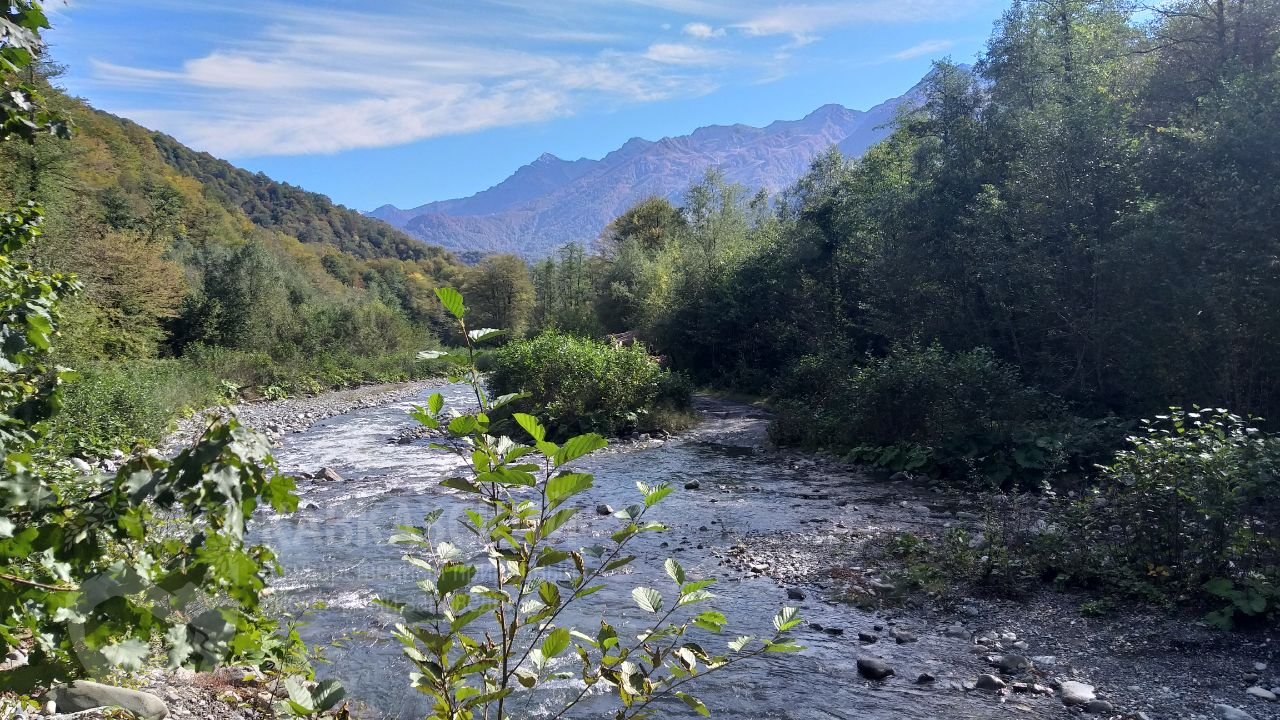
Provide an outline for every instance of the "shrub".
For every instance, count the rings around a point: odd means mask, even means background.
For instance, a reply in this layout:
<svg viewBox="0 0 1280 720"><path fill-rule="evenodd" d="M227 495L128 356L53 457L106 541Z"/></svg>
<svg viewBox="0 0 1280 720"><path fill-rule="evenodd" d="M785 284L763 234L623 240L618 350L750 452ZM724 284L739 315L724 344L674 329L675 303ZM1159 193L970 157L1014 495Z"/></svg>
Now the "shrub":
<svg viewBox="0 0 1280 720"><path fill-rule="evenodd" d="M1280 510L1273 501L1280 493L1280 437L1262 432L1246 420L1221 409L1201 411L1175 408L1146 424L1146 434L1131 439L1132 448L1118 454L1114 463L1103 471L1099 490L1075 505L1062 521L1056 562L1066 581L1098 584L1115 591L1182 602L1189 600L1216 606L1209 619L1226 627L1241 618L1280 618Z"/></svg>
<svg viewBox="0 0 1280 720"><path fill-rule="evenodd" d="M509 344L493 355L489 387L495 395L522 392L529 395L513 405L514 410L524 412L537 408L554 437L565 437L584 432L597 432L614 435L631 431L663 429L655 426L655 410L688 407L690 400L690 388L686 380L663 369L641 346L621 347L609 343L548 331L534 338Z"/></svg>
<svg viewBox="0 0 1280 720"><path fill-rule="evenodd" d="M775 442L833 449L850 454L851 459L897 470L926 472L963 479L976 479L998 486L1033 485L1072 467L1087 467L1107 449L1109 424L1083 422L1070 418L1060 400L1024 384L1016 369L982 348L953 354L935 344L926 347L907 345L895 347L888 356L868 359L862 366L851 368L837 359L812 356L801 359L776 388L778 416L770 431Z"/></svg>

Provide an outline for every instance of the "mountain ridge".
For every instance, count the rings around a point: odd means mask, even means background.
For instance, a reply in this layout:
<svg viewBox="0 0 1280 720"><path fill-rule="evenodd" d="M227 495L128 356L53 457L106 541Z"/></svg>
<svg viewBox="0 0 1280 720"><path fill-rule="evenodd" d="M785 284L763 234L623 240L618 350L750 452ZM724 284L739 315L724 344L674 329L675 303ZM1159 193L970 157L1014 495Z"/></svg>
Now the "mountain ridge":
<svg viewBox="0 0 1280 720"><path fill-rule="evenodd" d="M755 190L781 191L803 176L816 156L834 146L856 158L891 132L890 126L903 104L917 100L925 80L904 93L864 111L829 102L796 120L776 120L762 127L739 124L702 126L687 134L652 140L635 137L599 159L566 160L546 152L496 185L467 197L436 201L405 210L388 204L367 213L424 241L457 252L512 252L531 259L543 258L570 241L590 245L612 219L643 198L656 195L678 202L686 189L708 169L718 167L728 180Z"/></svg>

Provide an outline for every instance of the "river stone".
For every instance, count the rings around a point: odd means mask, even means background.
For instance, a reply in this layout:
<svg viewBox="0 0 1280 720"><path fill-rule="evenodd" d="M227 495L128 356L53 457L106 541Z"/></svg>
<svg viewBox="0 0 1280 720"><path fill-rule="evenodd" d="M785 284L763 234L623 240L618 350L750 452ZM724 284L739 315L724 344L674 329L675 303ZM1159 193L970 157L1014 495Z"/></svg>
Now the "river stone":
<svg viewBox="0 0 1280 720"><path fill-rule="evenodd" d="M1221 720L1255 720L1253 716L1237 708L1223 704L1216 704L1213 708L1215 716Z"/></svg>
<svg viewBox="0 0 1280 720"><path fill-rule="evenodd" d="M694 480L685 483L684 487L688 490L696 490L700 489L701 485L699 481Z"/></svg>
<svg viewBox="0 0 1280 720"><path fill-rule="evenodd" d="M998 692L1006 688L1007 684L997 676L989 674L984 674L979 676L974 686L980 690L992 692Z"/></svg>
<svg viewBox="0 0 1280 720"><path fill-rule="evenodd" d="M972 634L964 628L964 625L956 624L945 629L943 634L946 637L954 639L969 640Z"/></svg>
<svg viewBox="0 0 1280 720"><path fill-rule="evenodd" d="M1095 690L1093 686L1083 683L1075 681L1063 681L1061 685L1062 700L1064 704L1069 706L1084 705L1095 699Z"/></svg>
<svg viewBox="0 0 1280 720"><path fill-rule="evenodd" d="M332 482L342 482L343 478L337 471L330 467L323 467L317 475L317 479Z"/></svg>
<svg viewBox="0 0 1280 720"><path fill-rule="evenodd" d="M882 659L871 657L859 657L856 664L859 674L872 680L883 680L895 674L895 671Z"/></svg>
<svg viewBox="0 0 1280 720"><path fill-rule="evenodd" d="M1007 674L1017 674L1031 669L1032 665L1031 661L1024 656L1016 654L1008 654L997 657L992 664Z"/></svg>
<svg viewBox="0 0 1280 720"><path fill-rule="evenodd" d="M914 634L908 631L900 629L894 629L891 633L891 635L898 644L904 644L916 642L918 639Z"/></svg>
<svg viewBox="0 0 1280 720"><path fill-rule="evenodd" d="M1254 686L1245 690L1248 694L1261 699L1269 701L1277 701L1277 695L1271 691L1258 686Z"/></svg>
<svg viewBox="0 0 1280 720"><path fill-rule="evenodd" d="M1102 714L1112 712L1114 708L1110 702L1104 700L1096 699L1084 705L1085 712L1092 714Z"/></svg>
<svg viewBox="0 0 1280 720"><path fill-rule="evenodd" d="M596 510L597 514L603 516L612 515L614 511L611 506L605 504L601 504L596 506Z"/></svg>
<svg viewBox="0 0 1280 720"><path fill-rule="evenodd" d="M859 639L861 642L870 644L878 642L878 636L874 634L866 632L859 632Z"/></svg>
<svg viewBox="0 0 1280 720"><path fill-rule="evenodd" d="M788 588L787 593L788 599L791 600L802 601L806 599L804 592L796 588Z"/></svg>
<svg viewBox="0 0 1280 720"><path fill-rule="evenodd" d="M54 702L59 712L66 713L74 713L102 707L119 707L136 715L143 720L161 720L167 717L169 712L167 706L157 697L148 693L105 685L87 681L77 681L69 685L57 685L50 689L46 695L48 699Z"/></svg>
<svg viewBox="0 0 1280 720"><path fill-rule="evenodd" d="M929 684L935 682L936 678L932 674L925 672L927 673L921 673L916 680L916 684Z"/></svg>

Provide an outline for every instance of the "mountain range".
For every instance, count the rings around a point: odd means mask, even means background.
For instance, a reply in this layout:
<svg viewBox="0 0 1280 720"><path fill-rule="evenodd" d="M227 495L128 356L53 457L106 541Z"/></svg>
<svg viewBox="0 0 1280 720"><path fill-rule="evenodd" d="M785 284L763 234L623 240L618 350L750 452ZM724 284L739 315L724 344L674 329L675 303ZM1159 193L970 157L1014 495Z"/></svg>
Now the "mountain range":
<svg viewBox="0 0 1280 720"><path fill-rule="evenodd" d="M635 137L601 159L565 160L547 153L491 188L466 198L433 202L408 210L385 204L368 214L429 243L466 254L511 252L534 260L551 254L558 248L575 240L589 246L613 219L642 199L657 195L678 203L686 189L710 168L719 168L727 179L752 189L783 190L804 174L818 155L835 145L848 156L857 157L889 134L899 108L920 96L921 84L902 95L862 112L835 104L825 105L799 120L778 121L761 128L741 124L700 128L688 135L651 141Z"/></svg>

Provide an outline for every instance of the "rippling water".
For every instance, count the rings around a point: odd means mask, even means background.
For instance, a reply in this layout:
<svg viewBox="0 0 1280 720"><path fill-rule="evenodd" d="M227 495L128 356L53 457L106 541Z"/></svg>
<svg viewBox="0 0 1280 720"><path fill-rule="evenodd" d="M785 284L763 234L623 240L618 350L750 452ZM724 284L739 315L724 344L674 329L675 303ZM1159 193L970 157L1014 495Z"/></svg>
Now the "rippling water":
<svg viewBox="0 0 1280 720"><path fill-rule="evenodd" d="M410 666L389 634L396 617L373 603L373 597L413 599L419 574L400 561L401 551L385 542L399 524L417 524L431 509L445 508L444 538L466 546L466 537L447 537L465 503L438 484L456 464L453 457L422 444L394 445L388 439L415 422L406 414L412 402L334 417L287 439L277 457L285 471L311 471L326 465L339 470L345 483L302 483L302 510L294 516L271 518L258 526L257 536L276 547L287 569L276 585L276 598L291 606L324 601L304 632L310 642L337 644L325 651L331 663L320 674L339 678L372 717L405 718L424 717L428 704L407 683ZM772 615L786 602L786 594L769 578L739 578L719 565L711 550L729 548L742 533L795 528L815 510L799 498L816 494L838 496L842 486L831 478L794 470L751 451L761 429L760 419L713 416L691 437L648 448L607 450L579 464L596 475L596 487L580 499L584 510L563 532L576 545L590 545L614 531L621 521L593 513L599 502L622 508L638 499L635 483L669 481L678 490L654 511L670 532L642 537L632 549L641 558L630 576L612 578L608 589L592 596L568 623L588 630L597 626L603 610L620 627L637 626L646 618L630 599L631 588L642 583L668 592L672 585L661 569L666 557L677 557L692 577L720 576L714 605L732 619L725 638L699 638L708 645L744 634L767 633ZM856 674L857 632L880 620L856 609L812 600L800 604L806 621L847 629L843 638L803 631L799 640L808 648L798 655L774 655L702 680L693 690L720 718L843 719L1035 717L1031 709L970 697L944 686L924 688L910 684L919 671L947 677L948 658L961 653L954 642L924 635L917 644L874 646L904 676L883 684L865 682ZM514 717L538 718L574 687L563 684L517 695L511 707ZM608 717L609 698L594 696L571 716L578 718ZM659 710L659 717L698 717L677 700ZM443 390L449 404L464 405L470 396L465 386L449 386ZM684 482L701 480L701 491L685 491Z"/></svg>

